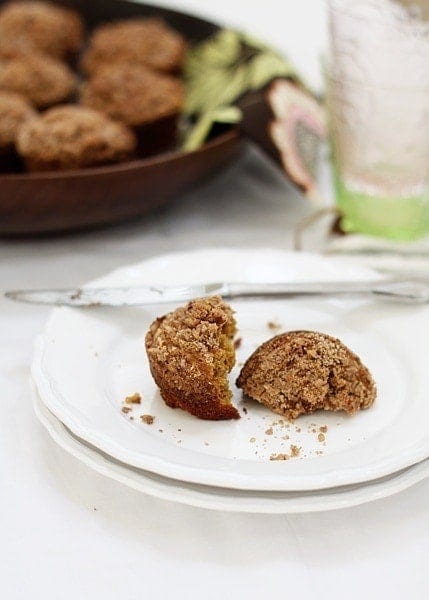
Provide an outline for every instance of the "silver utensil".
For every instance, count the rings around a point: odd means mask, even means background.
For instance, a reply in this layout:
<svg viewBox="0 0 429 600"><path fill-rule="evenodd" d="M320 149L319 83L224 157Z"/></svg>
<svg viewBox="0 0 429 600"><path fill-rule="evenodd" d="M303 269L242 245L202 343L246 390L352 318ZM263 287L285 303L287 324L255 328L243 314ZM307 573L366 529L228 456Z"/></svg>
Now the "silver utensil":
<svg viewBox="0 0 429 600"><path fill-rule="evenodd" d="M225 298L254 297L258 296L275 297L310 296L367 295L380 299L386 299L413 304L429 302L429 283L409 280L387 279L374 281L315 282L281 283L211 283L170 287L156 286L64 289L42 290L19 290L6 292L5 296L12 300L29 303L59 306L92 307L97 306L135 306L182 302L195 298L219 294Z"/></svg>

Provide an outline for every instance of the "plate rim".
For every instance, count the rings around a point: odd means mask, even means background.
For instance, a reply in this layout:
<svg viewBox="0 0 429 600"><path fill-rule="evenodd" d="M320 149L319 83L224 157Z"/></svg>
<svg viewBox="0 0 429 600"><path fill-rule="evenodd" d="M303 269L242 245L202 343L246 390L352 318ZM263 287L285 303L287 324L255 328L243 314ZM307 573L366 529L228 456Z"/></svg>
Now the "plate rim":
<svg viewBox="0 0 429 600"><path fill-rule="evenodd" d="M42 365L44 339L43 334L36 341L32 367L32 376L39 392L48 408L76 435L113 457L136 468L145 469L176 480L220 487L229 487L241 490L255 490L254 476L246 474L228 473L198 468L173 462L164 458L145 455L118 445L111 437L100 438L99 434L91 428L83 427L57 398L49 383L43 374ZM420 445L408 458L403 458L408 455L385 459L383 463L378 463L372 468L368 468L350 482L350 470L345 467L338 472L336 481L327 483L321 475L316 484L312 483L303 484L299 477L295 477L296 484L282 482L279 477L266 477L266 483L258 485L257 490L274 491L299 491L329 488L335 486L358 484L391 474L423 460L428 457L427 441L424 446ZM213 251L256 251L249 248L236 248L219 247L215 248L201 248L189 251L172 252L153 256L145 260L113 270L104 276L91 281L86 285L95 285L104 278L142 265L153 260L164 260L168 257L201 253L206 250ZM270 248L259 248L258 251L295 254L291 251ZM300 253L300 256L306 256L330 259L313 253ZM56 312L54 308L48 321L45 331ZM360 267L363 272L374 273L371 269Z"/></svg>
<svg viewBox="0 0 429 600"><path fill-rule="evenodd" d="M429 477L429 458L392 475L385 481L374 480L358 486L354 485L326 490L314 490L314 494L303 497L296 492L275 492L276 498L264 497L264 492L241 491L241 496L237 496L240 490L223 488L221 495L218 488L214 487L209 491L206 486L184 482L166 478L150 472L151 480L143 470L137 469L132 470L125 464L105 456L96 449L83 444L66 427L44 404L33 381L31 383L33 402L33 409L38 420L46 430L55 443L72 456L90 468L102 475L152 497L189 506L212 510L251 514L299 514L338 510L369 503L397 494L413 486ZM367 491L367 497L357 497L358 492ZM241 506L245 497L248 503Z"/></svg>

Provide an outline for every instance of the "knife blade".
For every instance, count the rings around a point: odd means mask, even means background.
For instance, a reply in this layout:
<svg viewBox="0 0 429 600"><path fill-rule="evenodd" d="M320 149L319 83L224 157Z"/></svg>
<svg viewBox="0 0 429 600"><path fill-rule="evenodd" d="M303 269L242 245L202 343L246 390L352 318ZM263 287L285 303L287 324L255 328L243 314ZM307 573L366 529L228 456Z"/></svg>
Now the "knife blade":
<svg viewBox="0 0 429 600"><path fill-rule="evenodd" d="M233 298L259 296L274 297L303 296L332 296L348 294L361 295L371 295L382 298L411 303L423 303L429 301L429 284L419 281L389 279L370 281L285 282L281 283L228 283L216 282L203 284L176 286L161 286L155 285L131 287L103 287L99 288L87 287L72 289L32 290L21 290L9 291L4 294L8 299L21 302L46 305L84 307L107 306L117 307L126 306L138 306L185 302L201 296L220 295L226 298Z"/></svg>

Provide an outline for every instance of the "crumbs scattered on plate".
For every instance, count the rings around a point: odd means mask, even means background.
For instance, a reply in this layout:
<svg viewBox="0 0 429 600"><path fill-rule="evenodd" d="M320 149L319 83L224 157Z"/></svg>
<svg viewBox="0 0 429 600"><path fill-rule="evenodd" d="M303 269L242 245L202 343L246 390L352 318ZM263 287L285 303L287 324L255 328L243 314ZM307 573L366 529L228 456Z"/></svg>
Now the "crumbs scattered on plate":
<svg viewBox="0 0 429 600"><path fill-rule="evenodd" d="M299 456L301 452L301 447L299 447L291 443L290 448L290 453L288 454L284 453L272 454L270 456L270 461L280 461L289 460L290 458L294 458Z"/></svg>
<svg viewBox="0 0 429 600"><path fill-rule="evenodd" d="M256 424L255 432L248 438L248 442L252 447L257 460L284 461L298 458L302 460L311 456L320 456L325 452L319 448L327 445L328 425L320 425L314 422L298 425L283 418L277 418L273 419L265 415L257 426ZM138 406L143 404L143 398L138 391L124 398L121 407L121 412L126 415L129 420L138 420L147 425L152 425L157 418L151 414L138 414ZM176 438L177 433L182 433L182 428L175 428L174 432L170 430L172 425L168 424L167 430L160 428L161 422L156 430L161 434L170 433L172 437L172 442L181 445L185 440ZM247 415L247 420L252 419L249 408L242 406L242 412ZM311 450L305 440L309 435L314 441L314 445ZM210 444L207 440L201 444L207 448Z"/></svg>
<svg viewBox="0 0 429 600"><path fill-rule="evenodd" d="M247 441L255 448L254 454L259 456L261 460L265 460L276 461L284 461L293 458L305 459L311 456L319 456L323 454L323 450L320 450L316 447L321 445L326 446L327 435L328 429L327 425L319 425L313 422L299 426L290 421L281 418L272 421L268 423L265 421L264 426ZM313 439L310 448L307 441L309 437ZM273 445L277 447L276 451L269 453ZM269 444L267 436L271 436ZM306 451L302 450L305 445ZM263 422L266 417L262 417Z"/></svg>

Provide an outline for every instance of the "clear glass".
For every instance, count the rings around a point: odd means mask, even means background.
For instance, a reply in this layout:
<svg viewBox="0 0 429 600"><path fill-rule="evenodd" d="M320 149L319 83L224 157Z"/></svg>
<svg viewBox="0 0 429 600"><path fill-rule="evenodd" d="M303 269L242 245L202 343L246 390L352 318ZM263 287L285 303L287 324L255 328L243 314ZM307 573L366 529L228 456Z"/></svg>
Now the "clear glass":
<svg viewBox="0 0 429 600"><path fill-rule="evenodd" d="M327 102L330 125L332 154L337 203L343 215L343 228L348 231L354 231L401 240L415 239L429 232L429 68L429 24L421 18L418 7L411 10L391 0L330 0L331 49L327 77Z"/></svg>

